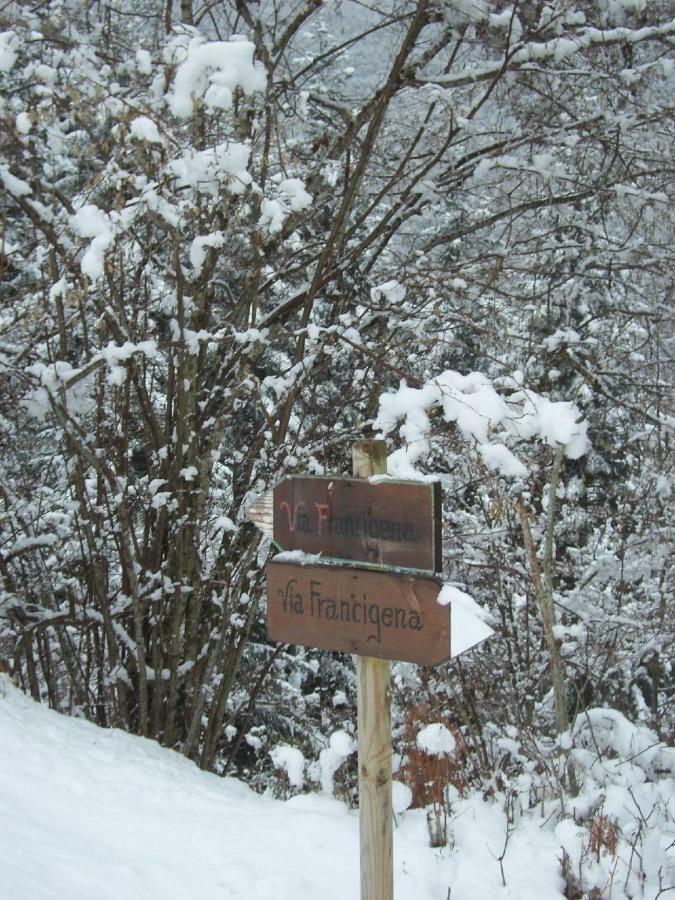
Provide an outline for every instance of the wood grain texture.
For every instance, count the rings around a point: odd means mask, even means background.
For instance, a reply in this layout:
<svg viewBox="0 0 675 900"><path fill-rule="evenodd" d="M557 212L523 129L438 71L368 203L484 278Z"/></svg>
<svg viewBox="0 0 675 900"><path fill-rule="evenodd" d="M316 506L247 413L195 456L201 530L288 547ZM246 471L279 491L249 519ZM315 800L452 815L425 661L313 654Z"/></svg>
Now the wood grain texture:
<svg viewBox="0 0 675 900"><path fill-rule="evenodd" d="M427 666L439 664L450 658L450 608L436 602L443 583L439 577L414 573L373 570L361 567L331 564L308 564L276 558L267 563L267 637L272 640L393 660L400 660Z"/></svg>
<svg viewBox="0 0 675 900"><path fill-rule="evenodd" d="M246 518L253 523L267 537L272 538L274 529L273 520L274 501L273 500L273 491L269 490L258 497L246 508Z"/></svg>
<svg viewBox="0 0 675 900"><path fill-rule="evenodd" d="M333 476L312 477L304 476L290 476L274 487L273 534L275 543L283 550L301 550L307 553L320 553L327 558L365 562L371 564L435 572L440 571L441 559L439 536L441 515L440 484L406 481L387 481L371 483L366 480Z"/></svg>
<svg viewBox="0 0 675 900"><path fill-rule="evenodd" d="M390 664L387 660L357 656L358 759L359 773L360 826L361 900L393 900L392 769L390 692ZM384 441L362 441L353 445L353 473L355 477L365 478L378 474L386 474L386 445Z"/></svg>
<svg viewBox="0 0 675 900"><path fill-rule="evenodd" d="M361 889L361 900L393 900L393 840L391 715L390 710L390 663L384 660L358 656L357 661L358 752L359 778Z"/></svg>

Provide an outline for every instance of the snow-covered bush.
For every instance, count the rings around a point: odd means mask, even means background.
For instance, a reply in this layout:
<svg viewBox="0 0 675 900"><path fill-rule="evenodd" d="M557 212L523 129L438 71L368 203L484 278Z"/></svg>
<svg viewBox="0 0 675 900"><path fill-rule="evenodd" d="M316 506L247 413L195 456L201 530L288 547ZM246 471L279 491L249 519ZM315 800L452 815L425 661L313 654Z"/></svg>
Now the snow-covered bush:
<svg viewBox="0 0 675 900"><path fill-rule="evenodd" d="M134 3L124 7L73 3L11 4L0 12L1 222L0 471L0 657L25 689L59 709L153 736L212 769L241 772L262 788L275 769L269 752L283 743L316 760L331 733L354 728L354 686L350 658L269 645L265 635L263 566L268 552L242 514L251 498L290 472L348 472L350 443L377 427L389 433L393 472L439 474L444 485L444 575L485 609L498 635L469 655L428 674L395 666L397 730L414 703L450 709L436 720L459 729L466 746L462 783L489 786L496 772L490 728L551 739L562 718L604 703L664 737L670 730L672 550L668 361L672 356L670 171L672 150L670 15L667 3L471 5L404 1L393 18L379 4L165 4ZM542 622L540 593L554 605L552 621Z"/></svg>

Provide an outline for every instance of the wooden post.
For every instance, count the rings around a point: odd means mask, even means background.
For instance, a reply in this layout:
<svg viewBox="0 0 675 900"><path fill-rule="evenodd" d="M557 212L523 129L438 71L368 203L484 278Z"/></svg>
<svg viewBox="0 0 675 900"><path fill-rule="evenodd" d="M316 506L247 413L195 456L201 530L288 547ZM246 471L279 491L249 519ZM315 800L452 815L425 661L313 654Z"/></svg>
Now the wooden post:
<svg viewBox="0 0 675 900"><path fill-rule="evenodd" d="M359 775L361 900L393 900L392 767L390 690L390 661L357 655L357 670L358 765ZM353 476L362 478L386 473L386 442L378 441L357 441L353 446Z"/></svg>

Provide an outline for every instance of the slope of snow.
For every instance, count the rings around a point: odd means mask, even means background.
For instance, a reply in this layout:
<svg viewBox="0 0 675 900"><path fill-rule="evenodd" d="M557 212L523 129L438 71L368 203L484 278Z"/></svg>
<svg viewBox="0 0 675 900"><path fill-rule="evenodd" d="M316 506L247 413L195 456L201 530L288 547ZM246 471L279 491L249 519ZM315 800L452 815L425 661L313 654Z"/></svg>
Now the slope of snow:
<svg viewBox="0 0 675 900"><path fill-rule="evenodd" d="M325 794L300 794L284 802L256 794L240 782L202 772L186 759L149 741L58 714L31 701L0 674L0 899L5 900L151 900L237 898L244 900L359 900L358 814ZM551 815L555 803L511 816L500 798L490 801L476 791L462 799L449 787L446 847L429 848L426 810L409 810L410 790L395 782L395 797L407 792L406 802L398 802L394 840L395 900L534 900L562 900L564 887L560 862L564 852L583 875L584 889L599 888L603 897L656 897L660 888L673 884L673 823L666 811L673 796L671 778L647 784L644 777L653 769L665 776L674 769L673 751L654 740L641 747L650 734L630 724L613 711L591 710L585 728L595 727L598 739L624 737L631 757L593 763L602 786L589 777L573 804L576 817L598 804L598 790L605 799L604 811L620 832L616 857L601 850L589 853L589 832L569 816L556 822ZM352 750L336 739L330 745L342 759ZM583 735L577 735L575 753L583 764ZM639 810L650 810L651 826L638 821ZM630 848L640 848L640 865L633 863ZM644 772L630 761L637 753L644 763ZM442 752L455 752L447 741ZM631 838L634 819L639 831Z"/></svg>
<svg viewBox="0 0 675 900"><path fill-rule="evenodd" d="M201 772L189 761L153 742L63 716L31 701L0 675L0 897L10 900L65 898L72 900L126 900L236 898L246 900L344 900L359 896L358 815L334 799L319 795L301 795L284 802L257 795L240 782ZM396 900L446 900L448 879L447 860L428 848L423 814L416 815L414 829L396 833Z"/></svg>

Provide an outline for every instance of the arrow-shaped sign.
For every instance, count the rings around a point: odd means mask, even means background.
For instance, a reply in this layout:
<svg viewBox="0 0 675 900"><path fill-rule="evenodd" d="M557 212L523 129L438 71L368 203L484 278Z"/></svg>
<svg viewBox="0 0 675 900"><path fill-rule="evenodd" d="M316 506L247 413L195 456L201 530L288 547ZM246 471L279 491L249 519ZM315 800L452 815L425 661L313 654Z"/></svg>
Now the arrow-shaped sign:
<svg viewBox="0 0 675 900"><path fill-rule="evenodd" d="M300 550L310 554L320 553L324 558L365 562L375 565L437 572L441 572L441 496L439 483L387 480L370 481L335 477L293 477L285 479L250 505L246 515L283 550Z"/></svg>
<svg viewBox="0 0 675 900"><path fill-rule="evenodd" d="M443 583L439 578L411 573L322 564L301 564L277 558L267 564L267 636L273 640L388 659L396 659L426 665L438 664L450 658L450 608L436 602Z"/></svg>
<svg viewBox="0 0 675 900"><path fill-rule="evenodd" d="M271 640L427 665L439 664L464 652L490 636L493 632L483 619L483 612L468 595L443 583L439 577L408 572L367 569L355 566L303 563L284 558L283 552L267 564L267 632Z"/></svg>

